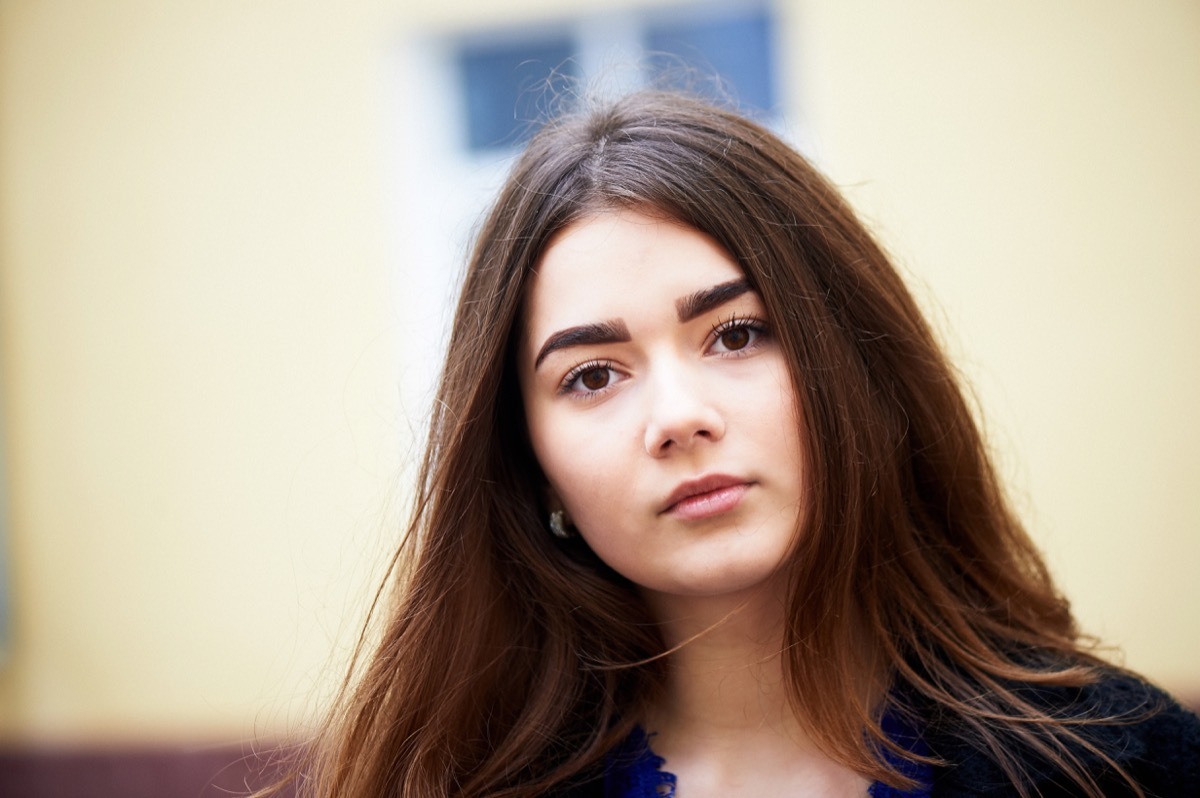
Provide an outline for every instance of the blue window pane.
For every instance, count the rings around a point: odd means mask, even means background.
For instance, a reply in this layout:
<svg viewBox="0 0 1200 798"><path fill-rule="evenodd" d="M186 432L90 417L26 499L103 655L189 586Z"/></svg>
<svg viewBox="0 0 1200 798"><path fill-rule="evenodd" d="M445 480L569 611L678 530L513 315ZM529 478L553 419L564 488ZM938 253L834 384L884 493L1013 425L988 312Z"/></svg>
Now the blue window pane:
<svg viewBox="0 0 1200 798"><path fill-rule="evenodd" d="M545 102L576 76L572 43L568 37L556 40L525 43L495 43L464 46L458 55L462 94L465 100L469 147L473 150L519 145L529 138L545 115L543 111Z"/></svg>
<svg viewBox="0 0 1200 798"><path fill-rule="evenodd" d="M774 61L770 21L765 9L749 9L725 15L688 20L676 20L648 25L646 31L646 45L654 54L650 59L652 69L667 76L669 85L683 83L690 88L715 96L720 93L705 81L717 75L745 112L766 112L774 109L776 102L773 65ZM685 77L680 81L668 80L682 66L694 72L691 78L701 78L698 82Z"/></svg>

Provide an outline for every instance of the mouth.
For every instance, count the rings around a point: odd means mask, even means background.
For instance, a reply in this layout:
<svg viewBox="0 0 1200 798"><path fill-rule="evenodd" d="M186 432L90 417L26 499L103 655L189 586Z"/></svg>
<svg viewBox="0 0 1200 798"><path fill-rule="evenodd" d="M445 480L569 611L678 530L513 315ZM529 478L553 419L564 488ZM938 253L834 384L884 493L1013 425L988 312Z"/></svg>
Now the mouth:
<svg viewBox="0 0 1200 798"><path fill-rule="evenodd" d="M684 482L677 486L663 503L659 514L675 516L685 520L697 520L725 513L735 508L753 483L741 478L719 474L715 474Z"/></svg>

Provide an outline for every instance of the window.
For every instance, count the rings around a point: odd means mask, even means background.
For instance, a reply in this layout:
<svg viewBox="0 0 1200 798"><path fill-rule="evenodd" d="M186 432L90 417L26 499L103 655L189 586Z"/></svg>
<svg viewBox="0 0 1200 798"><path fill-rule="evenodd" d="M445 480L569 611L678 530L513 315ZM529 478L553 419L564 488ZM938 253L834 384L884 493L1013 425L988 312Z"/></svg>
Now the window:
<svg viewBox="0 0 1200 798"><path fill-rule="evenodd" d="M570 80L578 77L578 62L572 58L575 52L572 40L565 36L517 41L489 41L462 44L458 59L463 100L466 104L467 144L470 150L516 145L526 141L538 116L537 100L547 92L563 90Z"/></svg>
<svg viewBox="0 0 1200 798"><path fill-rule="evenodd" d="M519 146L535 131L548 97L570 95L574 84L611 80L616 71L634 69L632 80L622 80L620 88L648 85L689 88L715 99L732 99L742 111L766 120L777 111L772 18L766 5L741 3L730 5L689 5L585 18L524 33L509 31L479 31L448 44L456 53L458 95L465 106L465 147L472 152Z"/></svg>

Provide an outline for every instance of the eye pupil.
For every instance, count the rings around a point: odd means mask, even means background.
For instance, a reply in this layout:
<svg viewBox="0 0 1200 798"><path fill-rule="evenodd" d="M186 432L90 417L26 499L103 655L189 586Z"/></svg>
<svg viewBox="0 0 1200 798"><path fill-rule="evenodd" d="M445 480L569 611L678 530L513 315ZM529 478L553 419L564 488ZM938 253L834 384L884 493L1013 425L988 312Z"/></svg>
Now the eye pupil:
<svg viewBox="0 0 1200 798"><path fill-rule="evenodd" d="M598 367L587 370L580 375L580 382L587 390L598 390L606 386L609 381L609 374L608 369Z"/></svg>
<svg viewBox="0 0 1200 798"><path fill-rule="evenodd" d="M743 327L728 330L721 334L721 340L727 350L738 350L744 348L750 342L750 331Z"/></svg>

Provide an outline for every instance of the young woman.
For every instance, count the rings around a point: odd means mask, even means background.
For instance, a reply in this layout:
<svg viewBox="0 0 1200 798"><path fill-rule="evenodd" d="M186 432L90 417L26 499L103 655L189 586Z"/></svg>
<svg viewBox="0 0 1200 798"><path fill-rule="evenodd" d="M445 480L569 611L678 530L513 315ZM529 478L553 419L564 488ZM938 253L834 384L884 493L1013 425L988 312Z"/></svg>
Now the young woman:
<svg viewBox="0 0 1200 798"><path fill-rule="evenodd" d="M303 793L321 796L605 796L1192 795L1200 794L1200 722L1166 695L1091 655L1038 553L1008 505L955 376L903 283L873 238L826 180L771 133L737 115L673 94L645 93L545 126L520 159L479 234L455 318L410 529L398 553L379 637L347 688L299 783Z"/></svg>

